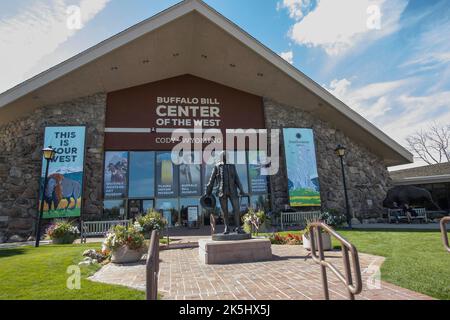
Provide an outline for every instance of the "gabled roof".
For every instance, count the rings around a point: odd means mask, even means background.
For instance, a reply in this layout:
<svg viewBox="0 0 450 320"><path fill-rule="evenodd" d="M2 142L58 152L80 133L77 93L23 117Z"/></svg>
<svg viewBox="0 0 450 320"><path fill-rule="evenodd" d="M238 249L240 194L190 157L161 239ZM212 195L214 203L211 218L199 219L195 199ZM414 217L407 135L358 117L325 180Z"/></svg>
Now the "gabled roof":
<svg viewBox="0 0 450 320"><path fill-rule="evenodd" d="M376 154L389 166L411 163L414 159L409 152L380 130L301 72L240 28L200 0L186 0L118 34L17 86L0 95L0 125L13 120L40 106L48 105L100 92L109 92L185 74L190 74L244 91L268 98L311 112L316 116L331 123L355 141L359 142Z"/></svg>
<svg viewBox="0 0 450 320"><path fill-rule="evenodd" d="M450 162L443 163L435 164L413 168L394 171L390 172L390 176L395 184L412 184L429 183L433 183L450 182Z"/></svg>

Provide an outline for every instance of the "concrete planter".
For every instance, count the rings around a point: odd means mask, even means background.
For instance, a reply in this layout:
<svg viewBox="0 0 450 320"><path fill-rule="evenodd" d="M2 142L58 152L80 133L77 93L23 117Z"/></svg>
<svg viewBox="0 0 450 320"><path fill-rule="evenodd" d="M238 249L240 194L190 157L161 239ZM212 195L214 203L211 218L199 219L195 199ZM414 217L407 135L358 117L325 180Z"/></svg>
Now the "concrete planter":
<svg viewBox="0 0 450 320"><path fill-rule="evenodd" d="M332 249L332 245L331 236L327 233L323 232L321 235L322 240L323 248L325 251L328 251ZM311 239L307 238L304 234L303 236L302 234L303 246L306 250L311 250ZM318 244L317 238L316 237L315 246L317 250Z"/></svg>
<svg viewBox="0 0 450 320"><path fill-rule="evenodd" d="M56 238L52 239L52 243L55 244L73 244L73 243L77 238L77 236L75 235L65 235L65 236L58 238Z"/></svg>
<svg viewBox="0 0 450 320"><path fill-rule="evenodd" d="M140 261L142 257L142 248L137 250L132 250L130 249L126 246L122 246L122 247L115 249L112 251L111 262L118 264L134 263Z"/></svg>

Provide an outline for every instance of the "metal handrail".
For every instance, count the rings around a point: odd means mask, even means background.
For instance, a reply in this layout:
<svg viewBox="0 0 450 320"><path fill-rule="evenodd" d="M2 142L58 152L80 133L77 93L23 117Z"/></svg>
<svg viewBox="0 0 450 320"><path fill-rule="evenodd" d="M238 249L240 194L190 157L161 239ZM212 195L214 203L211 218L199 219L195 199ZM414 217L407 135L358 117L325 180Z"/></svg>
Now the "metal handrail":
<svg viewBox="0 0 450 320"><path fill-rule="evenodd" d="M440 222L440 227L442 236L442 240L444 244L445 249L450 253L450 248L447 231L446 224L450 222L450 216L449 216L442 218Z"/></svg>
<svg viewBox="0 0 450 320"><path fill-rule="evenodd" d="M361 272L358 253L356 247L345 239L329 226L327 224L320 222L314 222L309 225L309 230L311 242L311 254L313 261L314 261L321 266L321 272L325 299L329 301L329 292L327 275L326 270L327 267L337 276L339 280L345 284L350 300L354 300L356 295L362 292L362 281ZM345 276L331 263L325 260L323 245L321 234L322 234L322 229L337 239L341 243L342 247ZM350 261L349 251L352 257L352 261L355 277L355 283L353 279ZM316 252L316 244L314 239L317 239L317 248L318 256ZM316 228L317 230L317 238L315 236Z"/></svg>
<svg viewBox="0 0 450 320"><path fill-rule="evenodd" d="M159 231L153 230L151 236L150 242L146 264L146 300L157 300L158 286L159 264Z"/></svg>

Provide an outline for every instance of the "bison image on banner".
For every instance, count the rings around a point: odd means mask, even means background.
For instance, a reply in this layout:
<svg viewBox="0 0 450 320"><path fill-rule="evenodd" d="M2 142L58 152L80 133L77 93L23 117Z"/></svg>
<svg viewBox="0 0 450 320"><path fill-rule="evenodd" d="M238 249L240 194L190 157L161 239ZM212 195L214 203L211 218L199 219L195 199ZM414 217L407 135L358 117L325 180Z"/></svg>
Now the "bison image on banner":
<svg viewBox="0 0 450 320"><path fill-rule="evenodd" d="M127 186L128 164L128 152L118 152L112 151L105 153L105 159L104 182L104 189L105 199L124 199L127 195Z"/></svg>
<svg viewBox="0 0 450 320"><path fill-rule="evenodd" d="M290 204L293 207L321 206L321 200L315 149L313 129L303 129L289 128L283 130L285 153L288 181L288 185Z"/></svg>
<svg viewBox="0 0 450 320"><path fill-rule="evenodd" d="M78 127L45 127L44 146L51 146L56 150L56 154L49 167L48 181L45 190L43 185L45 172L45 159L43 159L41 177L40 200L42 197L42 192L44 192L44 206L43 219L70 217L77 217L81 216L83 181L84 156L85 148L85 126Z"/></svg>

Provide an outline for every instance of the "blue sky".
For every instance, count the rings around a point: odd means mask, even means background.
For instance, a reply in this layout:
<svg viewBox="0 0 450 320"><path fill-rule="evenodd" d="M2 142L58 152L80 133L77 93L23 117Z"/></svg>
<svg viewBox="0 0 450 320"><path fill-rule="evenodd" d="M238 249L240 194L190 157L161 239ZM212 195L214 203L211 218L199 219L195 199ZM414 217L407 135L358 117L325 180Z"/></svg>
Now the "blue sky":
<svg viewBox="0 0 450 320"><path fill-rule="evenodd" d="M450 124L450 2L445 0L246 0L206 0L206 2L327 89L404 146L406 136L417 130L423 129L432 124ZM0 93L34 75L163 10L178 2L174 0L17 0L0 2L0 71ZM81 7L83 26L81 30L70 30L66 27L67 9L71 4Z"/></svg>

